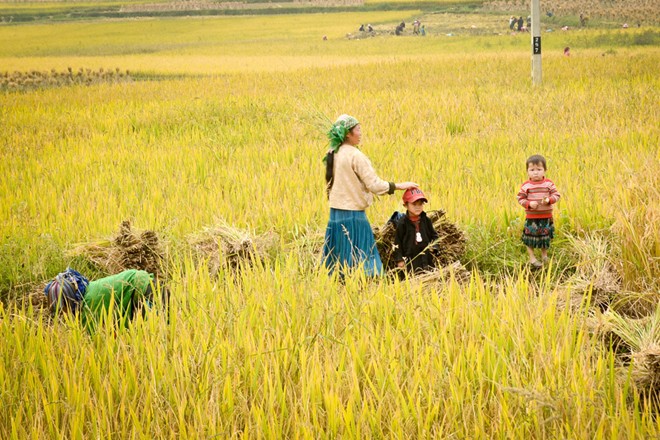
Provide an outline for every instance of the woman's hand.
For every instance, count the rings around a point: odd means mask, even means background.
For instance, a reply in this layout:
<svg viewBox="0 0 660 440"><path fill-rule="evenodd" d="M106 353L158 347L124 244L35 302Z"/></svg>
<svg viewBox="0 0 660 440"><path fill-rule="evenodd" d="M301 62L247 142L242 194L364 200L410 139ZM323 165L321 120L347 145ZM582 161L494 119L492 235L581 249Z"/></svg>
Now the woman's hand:
<svg viewBox="0 0 660 440"><path fill-rule="evenodd" d="M532 209L536 209L538 207L539 203L540 202L535 201L531 201L529 204L529 207Z"/></svg>
<svg viewBox="0 0 660 440"><path fill-rule="evenodd" d="M395 186L397 190L406 190L411 188L415 188L419 187L419 185L413 182L399 182L401 183L396 183Z"/></svg>

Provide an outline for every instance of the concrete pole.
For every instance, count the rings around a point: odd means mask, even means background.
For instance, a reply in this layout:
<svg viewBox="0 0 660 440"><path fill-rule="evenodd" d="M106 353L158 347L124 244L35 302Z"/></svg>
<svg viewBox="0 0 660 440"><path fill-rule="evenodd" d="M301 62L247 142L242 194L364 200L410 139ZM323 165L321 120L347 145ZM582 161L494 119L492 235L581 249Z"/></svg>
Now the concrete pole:
<svg viewBox="0 0 660 440"><path fill-rule="evenodd" d="M531 0L531 32L532 54L532 81L534 85L540 85L542 77L541 60L541 38L540 15L540 0Z"/></svg>

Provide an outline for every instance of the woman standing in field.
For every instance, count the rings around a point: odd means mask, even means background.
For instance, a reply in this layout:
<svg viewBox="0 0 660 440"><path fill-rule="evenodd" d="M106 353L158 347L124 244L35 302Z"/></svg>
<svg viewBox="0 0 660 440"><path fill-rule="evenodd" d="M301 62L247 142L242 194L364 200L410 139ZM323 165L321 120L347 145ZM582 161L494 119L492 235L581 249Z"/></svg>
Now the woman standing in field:
<svg viewBox="0 0 660 440"><path fill-rule="evenodd" d="M344 114L337 119L328 133L330 148L324 159L326 166L326 185L330 206L330 217L326 231L323 252L323 263L331 273L338 267L342 276L347 269L362 267L367 275L374 276L383 273L383 267L376 245L372 230L365 213L366 208L372 204L374 195L393 194L395 190L404 190L419 186L412 182L393 183L382 180L375 172L369 159L357 147L361 139L361 126L355 117Z"/></svg>

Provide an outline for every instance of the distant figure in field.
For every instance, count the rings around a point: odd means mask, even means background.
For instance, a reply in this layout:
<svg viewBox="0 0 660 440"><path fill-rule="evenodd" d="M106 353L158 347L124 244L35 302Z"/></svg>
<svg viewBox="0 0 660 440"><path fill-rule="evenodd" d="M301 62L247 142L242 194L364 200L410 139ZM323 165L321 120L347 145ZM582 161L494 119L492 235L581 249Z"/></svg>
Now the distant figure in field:
<svg viewBox="0 0 660 440"><path fill-rule="evenodd" d="M367 31L369 32L373 32L374 30L371 24L368 24L367 27Z"/></svg>
<svg viewBox="0 0 660 440"><path fill-rule="evenodd" d="M588 19L588 17L584 16L583 13L580 13L579 18L581 27L585 27L587 23Z"/></svg>
<svg viewBox="0 0 660 440"><path fill-rule="evenodd" d="M546 16L550 18L553 18L554 16L554 15L553 11L548 11L547 13L546 11Z"/></svg>
<svg viewBox="0 0 660 440"><path fill-rule="evenodd" d="M566 46L568 47L565 47L563 51L563 55L568 57L569 55L570 57L570 47Z"/></svg>
<svg viewBox="0 0 660 440"><path fill-rule="evenodd" d="M402 23L397 26L395 30L395 34L398 36L402 34L405 26L405 24ZM403 26L401 25L403 24Z"/></svg>
<svg viewBox="0 0 660 440"><path fill-rule="evenodd" d="M526 26L528 30L531 29L531 16L527 16L526 22Z"/></svg>
<svg viewBox="0 0 660 440"><path fill-rule="evenodd" d="M622 27L625 29L626 29L630 26L626 23L624 23Z"/></svg>
<svg viewBox="0 0 660 440"><path fill-rule="evenodd" d="M418 35L420 30L420 21L416 19L413 23L413 33L414 35Z"/></svg>
<svg viewBox="0 0 660 440"><path fill-rule="evenodd" d="M517 30L518 32L522 31L522 29L524 21L522 16L521 15L517 21Z"/></svg>
<svg viewBox="0 0 660 440"><path fill-rule="evenodd" d="M515 17L513 16L512 15L509 19L509 29L513 31L514 29L514 27L517 21Z"/></svg>
<svg viewBox="0 0 660 440"><path fill-rule="evenodd" d="M422 25L420 29L420 32L421 36L425 36L426 35L425 26L426 25Z"/></svg>
<svg viewBox="0 0 660 440"><path fill-rule="evenodd" d="M383 267L371 227L364 211L373 203L373 195L393 194L397 190L405 190L419 186L412 182L389 182L382 179L377 175L368 157L357 147L361 140L361 126L356 118L343 113L332 125L328 133L329 147L324 159L326 189L330 207L330 218L326 229L323 250L323 264L331 273L337 270L342 278L346 271L361 268L367 276L378 276L383 274Z"/></svg>
<svg viewBox="0 0 660 440"><path fill-rule="evenodd" d="M327 41L328 37L327 39L327 35L324 35L323 37L323 41Z"/></svg>
<svg viewBox="0 0 660 440"><path fill-rule="evenodd" d="M361 32L364 32L365 31L365 27L364 24L361 24L359 28L360 33Z"/></svg>
<svg viewBox="0 0 660 440"><path fill-rule="evenodd" d="M567 31L569 30L569 26L565 25L567 26L564 26L560 29L563 31Z"/></svg>
<svg viewBox="0 0 660 440"><path fill-rule="evenodd" d="M558 202L560 195L554 183L545 177L547 167L545 158L540 155L532 155L526 161L528 180L523 183L517 195L518 203L525 209L526 219L521 239L526 246L532 269L540 269L548 260L548 249L554 236L553 205ZM537 259L534 252L535 248L541 248L542 262Z"/></svg>

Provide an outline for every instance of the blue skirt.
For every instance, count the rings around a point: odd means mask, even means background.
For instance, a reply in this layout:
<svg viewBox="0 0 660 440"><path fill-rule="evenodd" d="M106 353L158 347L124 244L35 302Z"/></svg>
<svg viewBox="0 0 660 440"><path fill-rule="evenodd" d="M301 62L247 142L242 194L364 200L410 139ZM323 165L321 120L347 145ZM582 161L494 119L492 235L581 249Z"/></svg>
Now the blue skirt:
<svg viewBox="0 0 660 440"><path fill-rule="evenodd" d="M323 263L331 273L338 268L343 275L347 269L362 268L367 275L372 276L383 274L383 267L371 227L364 211L343 210L331 208L330 217L326 231L323 249Z"/></svg>

